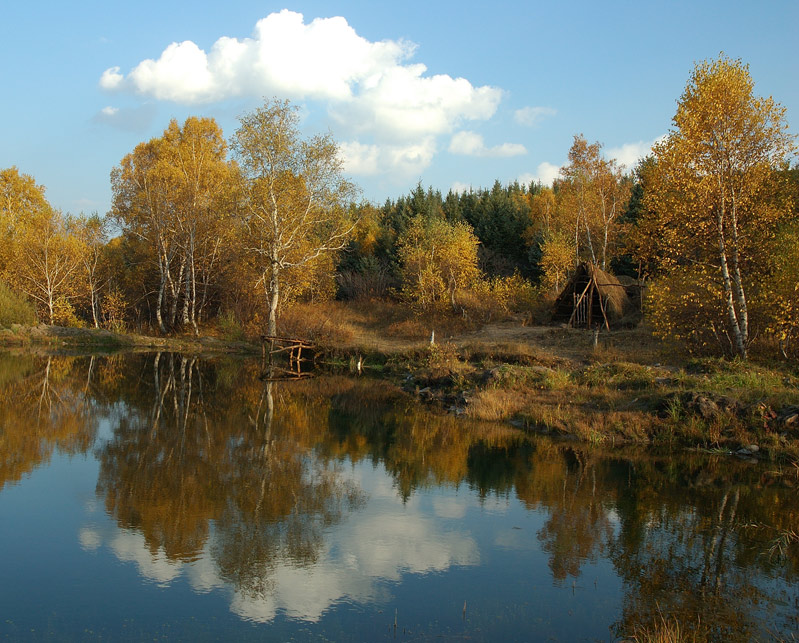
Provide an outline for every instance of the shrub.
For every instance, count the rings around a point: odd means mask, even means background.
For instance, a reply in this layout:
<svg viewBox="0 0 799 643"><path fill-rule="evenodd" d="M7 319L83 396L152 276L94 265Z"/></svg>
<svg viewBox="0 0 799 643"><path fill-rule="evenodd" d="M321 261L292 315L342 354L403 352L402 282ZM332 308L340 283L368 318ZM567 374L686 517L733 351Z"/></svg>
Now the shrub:
<svg viewBox="0 0 799 643"><path fill-rule="evenodd" d="M121 291L117 289L113 289L102 299L102 315L105 327L113 332L122 333L126 331L125 316L126 315L127 303L124 296Z"/></svg>
<svg viewBox="0 0 799 643"><path fill-rule="evenodd" d="M33 325L37 321L35 309L25 297L14 292L4 283L0 280L0 326L7 327L16 324Z"/></svg>
<svg viewBox="0 0 799 643"><path fill-rule="evenodd" d="M218 316L218 323L219 331L226 340L231 341L240 341L245 339L246 335L243 327L237 318L234 312L230 310L227 310Z"/></svg>
<svg viewBox="0 0 799 643"><path fill-rule="evenodd" d="M535 289L530 282L519 274L519 272L509 277L499 277L477 280L468 291L460 292L458 297L464 315L482 321L488 321L505 317L513 313L523 312L529 316L531 310L535 307L538 297Z"/></svg>
<svg viewBox="0 0 799 643"><path fill-rule="evenodd" d="M422 362L425 367L432 369L449 369L453 368L459 364L460 360L456 346L449 342L430 344L423 349Z"/></svg>
<svg viewBox="0 0 799 643"><path fill-rule="evenodd" d="M477 280L480 274L477 264L477 249L479 242L471 227L465 223L450 223L443 219L418 216L410 220L406 230L397 241L403 281L402 291L406 299L424 312L456 307L456 294L464 285Z"/></svg>
<svg viewBox="0 0 799 643"><path fill-rule="evenodd" d="M529 281L516 272L511 277L498 277L491 280L490 287L491 292L498 305L507 313L527 311L531 309L537 303L537 297L535 289Z"/></svg>
<svg viewBox="0 0 799 643"><path fill-rule="evenodd" d="M281 316L278 328L278 334L282 336L304 339L325 347L338 347L351 341L354 335L353 329L347 317L346 310L333 302L312 304L302 303L295 303L287 307Z"/></svg>
<svg viewBox="0 0 799 643"><path fill-rule="evenodd" d="M690 352L696 355L725 354L732 355L734 344L726 328L721 288L713 274L703 267L680 267L650 285L645 303L645 315L649 320L656 335L662 338L671 338L684 342Z"/></svg>
<svg viewBox="0 0 799 643"><path fill-rule="evenodd" d="M341 299L350 300L367 300L384 297L388 294L390 289L399 285L387 267L383 266L377 258L370 256L359 259L354 269L343 270L337 275L336 280L338 287L338 295Z"/></svg>
<svg viewBox="0 0 799 643"><path fill-rule="evenodd" d="M84 327L85 323L76 316L74 306L64 297L59 297L53 305L53 325L60 326L78 328Z"/></svg>
<svg viewBox="0 0 799 643"><path fill-rule="evenodd" d="M397 321L390 323L386 329L385 334L391 337L400 337L410 339L422 339L429 338L431 333L430 323L426 323L418 317Z"/></svg>
<svg viewBox="0 0 799 643"><path fill-rule="evenodd" d="M771 276L754 304L756 308L765 309L767 321L766 330L777 343L781 354L786 358L799 358L799 222L794 222L779 233L774 242L771 257Z"/></svg>

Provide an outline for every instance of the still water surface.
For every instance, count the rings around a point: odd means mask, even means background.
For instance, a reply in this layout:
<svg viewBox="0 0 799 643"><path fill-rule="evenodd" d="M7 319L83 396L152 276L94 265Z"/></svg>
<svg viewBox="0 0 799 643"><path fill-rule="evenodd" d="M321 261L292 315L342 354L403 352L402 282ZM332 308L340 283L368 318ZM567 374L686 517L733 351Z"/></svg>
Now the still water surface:
<svg viewBox="0 0 799 643"><path fill-rule="evenodd" d="M530 436L507 427L430 414L380 381L329 376L296 382L263 382L256 361L228 358L203 359L164 353L74 357L0 353L0 638L15 640L425 640L429 639L607 641L669 615L709 628L713 640L788 640L799 635L799 547L789 533L799 531L799 480L794 469L695 454L647 455L640 451L607 451Z"/></svg>

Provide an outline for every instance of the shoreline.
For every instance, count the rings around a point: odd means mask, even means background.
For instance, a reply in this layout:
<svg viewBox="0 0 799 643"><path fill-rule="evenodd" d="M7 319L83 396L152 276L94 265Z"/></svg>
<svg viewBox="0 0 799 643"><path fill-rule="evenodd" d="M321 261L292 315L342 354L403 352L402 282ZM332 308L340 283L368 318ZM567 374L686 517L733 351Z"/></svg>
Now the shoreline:
<svg viewBox="0 0 799 643"><path fill-rule="evenodd" d="M635 345L629 355L619 349L589 351L577 345L583 336L568 329L549 328L537 335L564 344L544 349L531 343L491 343L475 332L435 345L420 340L394 343L380 351L377 341L344 345L325 354L333 360L320 363L321 368L344 367L357 374L356 361L363 360L366 371L397 386L421 403L433 409L479 420L503 422L531 432L575 439L592 445L690 448L767 460L799 461L799 376L795 369L707 358L672 364L635 362ZM17 327L0 331L0 349L33 350L47 348L62 352L170 351L194 354L261 356L261 343L227 340L209 336L152 337L93 329L75 329L41 325L33 327ZM620 344L633 342L621 333L610 339Z"/></svg>
<svg viewBox="0 0 799 643"><path fill-rule="evenodd" d="M83 328L69 328L41 324L37 326L27 327L16 325L9 329L0 329L0 348L55 347L71 349L102 350L149 350L168 349L176 352L201 353L260 354L260 346L247 341L229 341L209 336L175 336L159 337L124 333L116 333L105 329Z"/></svg>

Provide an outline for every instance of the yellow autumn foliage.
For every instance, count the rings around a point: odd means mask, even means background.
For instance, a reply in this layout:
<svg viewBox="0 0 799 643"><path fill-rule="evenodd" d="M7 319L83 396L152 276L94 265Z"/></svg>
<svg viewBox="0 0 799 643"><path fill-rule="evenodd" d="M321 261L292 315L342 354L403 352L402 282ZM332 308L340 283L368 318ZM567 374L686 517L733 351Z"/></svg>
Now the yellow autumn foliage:
<svg viewBox="0 0 799 643"><path fill-rule="evenodd" d="M776 175L794 149L793 136L789 135L784 109L771 98L756 97L747 65L722 55L717 59L696 64L678 104L673 130L654 149L654 159L646 173L647 185L643 201L647 212L640 226L656 238L655 244L644 244L650 257L655 255L666 277L650 291L651 304L657 312L652 321L663 331L706 348L713 343L705 338L712 337L725 353L745 358L758 330L753 307L763 289L762 278L769 273L770 249L779 226L790 216L790 209L773 201Z"/></svg>
<svg viewBox="0 0 799 643"><path fill-rule="evenodd" d="M480 274L477 264L477 248L479 241L468 224L462 222L450 223L441 218L427 218L423 216L416 216L410 221L407 229L398 241L398 255L402 264L403 292L404 296L425 311L444 307L448 303L454 308L456 304L456 294L459 289L468 288L478 281Z"/></svg>

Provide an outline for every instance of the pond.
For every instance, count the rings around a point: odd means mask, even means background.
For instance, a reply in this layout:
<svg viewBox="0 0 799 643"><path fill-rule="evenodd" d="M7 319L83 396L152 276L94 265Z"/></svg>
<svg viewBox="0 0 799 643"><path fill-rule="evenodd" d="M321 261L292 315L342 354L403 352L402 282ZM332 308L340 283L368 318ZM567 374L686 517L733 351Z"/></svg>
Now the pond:
<svg viewBox="0 0 799 643"><path fill-rule="evenodd" d="M795 467L693 453L649 454L640 450L603 450L526 434L506 425L478 423L429 411L381 380L329 375L293 382L274 382L262 377L257 361L227 357L204 358L166 353L79 356L20 353L0 353L0 637L12 640L423 640L427 639L609 641L676 616L685 628L699 627L713 640L790 640L799 633L799 481Z"/></svg>

